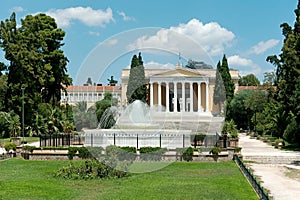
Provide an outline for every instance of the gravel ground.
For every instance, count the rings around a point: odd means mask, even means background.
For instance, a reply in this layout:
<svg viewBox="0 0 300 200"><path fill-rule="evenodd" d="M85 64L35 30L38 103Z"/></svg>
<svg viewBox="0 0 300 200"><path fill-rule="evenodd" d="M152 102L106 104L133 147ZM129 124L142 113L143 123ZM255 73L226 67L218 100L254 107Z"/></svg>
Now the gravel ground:
<svg viewBox="0 0 300 200"><path fill-rule="evenodd" d="M274 164L252 163L248 163L248 166L253 170L255 175L262 181L262 186L270 191L270 195L276 200L280 200L284 199L291 200L296 200L300 199L300 164ZM299 156L300 152L288 152L279 150L260 141L255 139L250 139L250 137L243 134L241 134L239 144L242 148L242 154L245 155L275 156Z"/></svg>

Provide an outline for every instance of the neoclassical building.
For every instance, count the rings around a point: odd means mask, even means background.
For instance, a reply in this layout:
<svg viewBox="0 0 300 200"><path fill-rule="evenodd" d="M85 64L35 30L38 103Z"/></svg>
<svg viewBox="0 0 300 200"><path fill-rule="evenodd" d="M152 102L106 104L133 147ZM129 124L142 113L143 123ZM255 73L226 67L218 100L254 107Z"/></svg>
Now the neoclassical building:
<svg viewBox="0 0 300 200"><path fill-rule="evenodd" d="M149 100L148 104L152 107L154 106L158 108L158 111L174 113L190 112L191 113L206 113L219 112L217 106L213 104L213 95L215 84L216 69L192 69L183 67L179 61L175 69L145 69L145 76L150 92ZM122 82L122 104L126 104L127 102L126 94L130 69L123 69L121 78ZM238 74L238 70L230 70L231 76L235 84L237 91Z"/></svg>

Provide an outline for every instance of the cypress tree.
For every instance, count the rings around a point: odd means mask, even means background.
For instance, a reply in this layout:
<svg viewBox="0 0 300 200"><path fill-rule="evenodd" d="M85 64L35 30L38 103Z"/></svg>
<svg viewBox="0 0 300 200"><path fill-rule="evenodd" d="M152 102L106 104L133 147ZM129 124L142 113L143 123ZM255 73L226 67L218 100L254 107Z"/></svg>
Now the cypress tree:
<svg viewBox="0 0 300 200"><path fill-rule="evenodd" d="M220 60L217 65L216 76L214 92L213 99L214 104L219 105L219 108L222 110L221 108L224 103L226 99L226 94L223 80L220 73L221 67L221 65Z"/></svg>
<svg viewBox="0 0 300 200"><path fill-rule="evenodd" d="M128 103L131 103L135 101L136 100L141 100L142 102L146 102L147 90L145 78L145 73L142 58L141 54L140 52L138 56L134 55L131 62L131 66L130 71L128 83L126 95Z"/></svg>
<svg viewBox="0 0 300 200"><path fill-rule="evenodd" d="M227 59L225 55L224 54L222 61L221 67L220 68L220 72L224 85L226 92L226 99L227 103L230 103L234 95L234 89L235 89L233 81L230 74Z"/></svg>

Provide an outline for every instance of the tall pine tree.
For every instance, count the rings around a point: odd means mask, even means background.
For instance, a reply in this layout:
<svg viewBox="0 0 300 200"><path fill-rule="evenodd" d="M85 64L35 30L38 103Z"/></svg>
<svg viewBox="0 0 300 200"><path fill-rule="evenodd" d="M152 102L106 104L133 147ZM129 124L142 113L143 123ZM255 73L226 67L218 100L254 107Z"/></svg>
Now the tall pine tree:
<svg viewBox="0 0 300 200"><path fill-rule="evenodd" d="M277 67L276 72L276 79L275 83L277 86L277 92L276 90L275 98L281 106L282 110L277 111L282 112L284 111L289 114L289 116L291 119L291 123L296 124L300 124L300 0L299 0L298 5L294 12L295 12L296 16L296 20L293 27L292 27L286 23L281 24L282 32L283 36L285 37L283 46L279 55L279 57L275 55L267 57L267 61L271 62L273 64ZM300 130L296 131L295 130L292 132L299 134L292 137L297 138L299 146L300 144Z"/></svg>
<svg viewBox="0 0 300 200"><path fill-rule="evenodd" d="M145 73L141 54L140 52L138 56L134 55L132 59L128 83L126 95L128 103L132 103L136 100L141 100L142 102L146 102L147 92L147 90L145 78Z"/></svg>
<svg viewBox="0 0 300 200"><path fill-rule="evenodd" d="M30 118L37 109L37 105L43 100L48 103L55 105L59 103L61 96L61 91L65 86L71 85L71 78L68 76L66 67L68 60L65 56L63 51L60 49L63 45L62 41L66 33L61 29L57 28L57 24L53 18L44 14L38 14L34 16L30 15L21 20L21 26L17 27L15 14L14 12L8 20L1 21L0 30L0 47L5 53L5 58L9 63L7 67L8 70L7 89L5 101L5 106L7 111L13 110L17 114L21 115L21 87L25 87L25 93L24 97L26 107L25 111L26 123L30 122ZM0 66L4 66L3 62Z"/></svg>

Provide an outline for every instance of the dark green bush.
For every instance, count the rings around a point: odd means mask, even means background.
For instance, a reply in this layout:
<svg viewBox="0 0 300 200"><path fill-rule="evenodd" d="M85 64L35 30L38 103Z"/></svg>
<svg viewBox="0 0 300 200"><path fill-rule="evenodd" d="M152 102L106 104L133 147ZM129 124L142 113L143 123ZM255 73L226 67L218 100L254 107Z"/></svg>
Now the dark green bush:
<svg viewBox="0 0 300 200"><path fill-rule="evenodd" d="M64 167L58 170L53 176L58 177L66 179L88 179L107 178L120 178L125 176L128 174L124 171L120 171L115 169L110 166L106 165L101 162L97 160L86 160L85 162L80 164L76 166L71 162L69 166Z"/></svg>
<svg viewBox="0 0 300 200"><path fill-rule="evenodd" d="M297 123L295 119L293 119L291 123L287 126L284 132L284 134L283 136L285 140L291 144L295 144L299 146L300 148L300 124Z"/></svg>
<svg viewBox="0 0 300 200"><path fill-rule="evenodd" d="M190 147L186 148L183 148L182 151L182 156L183 160L184 160L188 162L193 160L193 158L194 148Z"/></svg>
<svg viewBox="0 0 300 200"><path fill-rule="evenodd" d="M160 161L162 159L163 155L167 150L166 148L154 147L141 147L140 150L140 156L141 160L148 161Z"/></svg>
<svg viewBox="0 0 300 200"><path fill-rule="evenodd" d="M11 149L14 149L12 150L16 151L16 147L17 147L15 143L11 142L7 142L9 143L6 143L4 147L7 152Z"/></svg>
<svg viewBox="0 0 300 200"><path fill-rule="evenodd" d="M23 148L21 148L25 151L28 151L32 153L34 149L35 151L36 147L34 146L23 146Z"/></svg>
<svg viewBox="0 0 300 200"><path fill-rule="evenodd" d="M85 147L79 147L77 148L78 152L78 157L83 159L92 158L92 156L88 149Z"/></svg>
<svg viewBox="0 0 300 200"><path fill-rule="evenodd" d="M73 160L73 158L78 150L78 148L76 147L69 147L68 150L68 156L69 160Z"/></svg>
<svg viewBox="0 0 300 200"><path fill-rule="evenodd" d="M136 149L135 147L131 147L127 146L125 147L119 147L120 151L118 153L118 159L121 161L126 161L124 160L131 161L135 160L136 156Z"/></svg>

